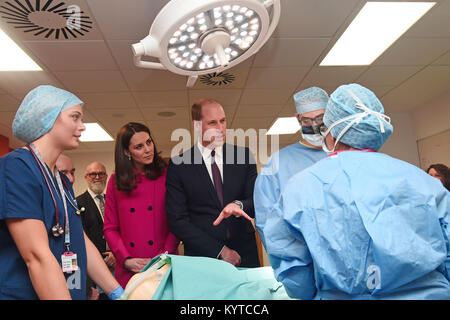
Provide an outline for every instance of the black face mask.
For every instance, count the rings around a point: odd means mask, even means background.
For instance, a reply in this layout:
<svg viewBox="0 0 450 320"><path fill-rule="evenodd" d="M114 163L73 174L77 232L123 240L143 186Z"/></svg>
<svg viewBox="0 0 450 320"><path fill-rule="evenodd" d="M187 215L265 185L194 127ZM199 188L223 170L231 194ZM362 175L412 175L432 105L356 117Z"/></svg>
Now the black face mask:
<svg viewBox="0 0 450 320"><path fill-rule="evenodd" d="M301 126L302 132L304 134L320 134L320 129L323 125L324 127L324 123L323 123L319 125L307 126Z"/></svg>

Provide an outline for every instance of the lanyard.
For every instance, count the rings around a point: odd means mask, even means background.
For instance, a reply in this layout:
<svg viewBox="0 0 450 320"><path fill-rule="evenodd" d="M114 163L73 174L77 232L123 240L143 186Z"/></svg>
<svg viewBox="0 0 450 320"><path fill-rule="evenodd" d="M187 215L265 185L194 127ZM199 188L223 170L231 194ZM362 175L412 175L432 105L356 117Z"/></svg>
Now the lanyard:
<svg viewBox="0 0 450 320"><path fill-rule="evenodd" d="M52 189L48 182L47 175L50 177L50 180L56 191L57 189L53 181L52 176L48 169L39 152L35 146L32 143L26 146L30 151L34 157L38 164L47 184L47 186L51 194L55 210L56 222L56 228L60 227L59 220L59 214L58 209ZM65 216L64 239L64 245L66 248L67 252L69 252L70 244L70 230L68 214L66 198L67 196L64 189L62 185L62 181L58 170L55 170L55 176L58 186L60 192L60 196L62 200L64 206Z"/></svg>

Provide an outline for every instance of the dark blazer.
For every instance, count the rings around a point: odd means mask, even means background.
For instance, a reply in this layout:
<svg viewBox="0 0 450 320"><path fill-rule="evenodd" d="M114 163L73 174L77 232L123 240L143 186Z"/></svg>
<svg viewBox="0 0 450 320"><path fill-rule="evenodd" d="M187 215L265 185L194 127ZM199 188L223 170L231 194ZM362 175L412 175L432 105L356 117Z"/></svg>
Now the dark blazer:
<svg viewBox="0 0 450 320"><path fill-rule="evenodd" d="M255 231L251 222L243 218L231 217L222 221L216 228L213 223L224 207L236 199L243 203L243 209L250 217L254 218L253 191L257 173L256 164L248 148L224 144L223 151L223 192L224 206L220 204L214 185L209 175L200 151L196 145L182 155L172 158L169 163L166 179L166 208L169 227L172 233L183 242L185 255L196 256L203 256L216 258L224 245L238 252L241 257L241 267L258 267L259 263L255 235Z"/></svg>
<svg viewBox="0 0 450 320"><path fill-rule="evenodd" d="M101 253L106 251L106 241L104 237L103 228L104 226L101 214L94 200L91 196L87 190L86 192L78 196L76 199L79 209L84 208L84 212L81 212L81 217L83 228L88 238L92 241L99 251Z"/></svg>

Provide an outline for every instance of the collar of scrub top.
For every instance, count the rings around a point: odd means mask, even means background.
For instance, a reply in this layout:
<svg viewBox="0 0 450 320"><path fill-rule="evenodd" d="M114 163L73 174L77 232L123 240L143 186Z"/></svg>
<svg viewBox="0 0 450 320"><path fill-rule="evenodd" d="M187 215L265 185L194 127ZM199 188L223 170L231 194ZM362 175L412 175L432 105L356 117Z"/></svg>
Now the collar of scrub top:
<svg viewBox="0 0 450 320"><path fill-rule="evenodd" d="M371 149L346 149L348 150L343 150L335 151L332 153L326 156L329 157L333 157L331 156L335 157L338 156L338 153L349 151L357 151L372 152L376 152L375 150Z"/></svg>
<svg viewBox="0 0 450 320"><path fill-rule="evenodd" d="M54 205L57 225L59 225L59 214L57 205L54 196L53 191L48 182L47 176L49 177L53 187L57 190L52 178L52 176L43 159L41 155L33 143L26 146L30 151L37 162L45 179L48 188L51 194ZM63 187L61 178L58 170L55 170L55 177L59 188L60 194L56 193L60 196L64 206L65 215L64 240L64 244L68 253L70 250L70 227L66 199L67 196L65 192Z"/></svg>

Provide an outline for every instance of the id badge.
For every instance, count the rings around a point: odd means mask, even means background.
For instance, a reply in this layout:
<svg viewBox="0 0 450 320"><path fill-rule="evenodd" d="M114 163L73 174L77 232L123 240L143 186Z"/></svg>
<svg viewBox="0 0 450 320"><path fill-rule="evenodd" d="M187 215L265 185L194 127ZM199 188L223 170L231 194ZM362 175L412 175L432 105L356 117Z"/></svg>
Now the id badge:
<svg viewBox="0 0 450 320"><path fill-rule="evenodd" d="M75 254L72 252L65 252L61 257L62 266L62 270L64 273L67 272L73 272L78 270L77 258L77 254Z"/></svg>

